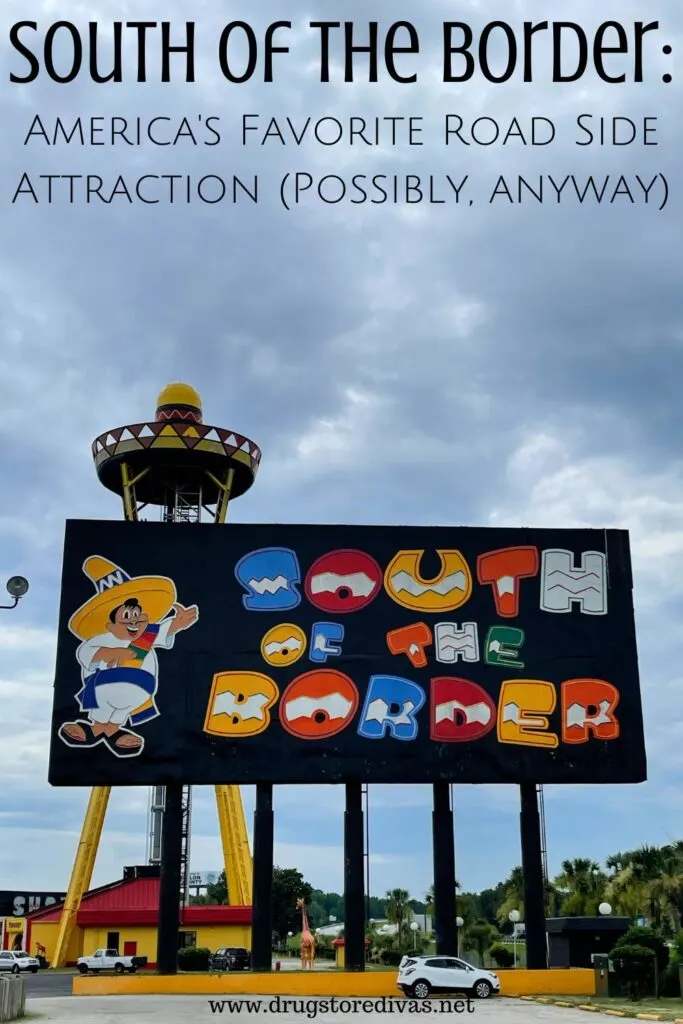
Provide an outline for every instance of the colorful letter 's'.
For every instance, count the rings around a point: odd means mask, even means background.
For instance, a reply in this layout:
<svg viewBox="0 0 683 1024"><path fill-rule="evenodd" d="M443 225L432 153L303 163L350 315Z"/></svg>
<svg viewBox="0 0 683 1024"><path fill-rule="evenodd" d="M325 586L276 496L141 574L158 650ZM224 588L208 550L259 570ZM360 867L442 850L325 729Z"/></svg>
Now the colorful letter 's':
<svg viewBox="0 0 683 1024"><path fill-rule="evenodd" d="M272 547L251 552L240 559L235 568L235 577L248 593L243 598L244 607L251 611L275 612L289 610L299 605L301 598L296 586L301 580L299 564L295 552L289 549Z"/></svg>

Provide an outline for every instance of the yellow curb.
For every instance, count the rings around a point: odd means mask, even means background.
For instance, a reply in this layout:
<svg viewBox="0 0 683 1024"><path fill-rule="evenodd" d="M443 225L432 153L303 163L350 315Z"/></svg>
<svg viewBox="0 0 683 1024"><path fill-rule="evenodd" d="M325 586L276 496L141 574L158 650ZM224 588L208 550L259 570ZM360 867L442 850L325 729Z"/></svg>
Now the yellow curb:
<svg viewBox="0 0 683 1024"><path fill-rule="evenodd" d="M553 1005L572 1008L576 1006L576 1004L571 1002L555 1000Z"/></svg>
<svg viewBox="0 0 683 1024"><path fill-rule="evenodd" d="M534 1001L535 996L527 995L521 995L521 997L520 998L526 1001Z"/></svg>
<svg viewBox="0 0 683 1024"><path fill-rule="evenodd" d="M653 1014L636 1014L636 1019L642 1020L653 1021L662 1021L666 1019L663 1015Z"/></svg>
<svg viewBox="0 0 683 1024"><path fill-rule="evenodd" d="M598 1007L594 1005L588 1004L578 1004L578 1008L585 1011L598 1012Z"/></svg>
<svg viewBox="0 0 683 1024"><path fill-rule="evenodd" d="M546 1004L552 1004L553 1000L549 997L536 997L536 1001L539 1003Z"/></svg>
<svg viewBox="0 0 683 1024"><path fill-rule="evenodd" d="M612 1015L616 1016L623 1017L627 1016L626 1012L624 1011L612 1009L607 1009L602 1012L608 1015Z"/></svg>

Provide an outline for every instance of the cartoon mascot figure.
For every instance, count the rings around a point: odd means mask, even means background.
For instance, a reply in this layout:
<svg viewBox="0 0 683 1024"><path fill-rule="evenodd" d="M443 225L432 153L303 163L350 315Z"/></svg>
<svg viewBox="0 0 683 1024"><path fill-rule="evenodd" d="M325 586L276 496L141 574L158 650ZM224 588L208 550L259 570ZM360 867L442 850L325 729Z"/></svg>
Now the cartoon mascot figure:
<svg viewBox="0 0 683 1024"><path fill-rule="evenodd" d="M198 606L185 607L177 602L175 585L169 578L156 576L131 578L120 568L102 557L92 556L84 562L83 571L94 584L97 593L73 614L69 622L69 630L82 641L75 654L82 670L82 686L76 697L84 717L61 726L59 736L68 746L85 748L105 743L117 757L129 757L141 754L145 741L133 729L159 715L155 699L158 685L158 667L156 648L172 649L177 633L192 626L198 619Z"/></svg>

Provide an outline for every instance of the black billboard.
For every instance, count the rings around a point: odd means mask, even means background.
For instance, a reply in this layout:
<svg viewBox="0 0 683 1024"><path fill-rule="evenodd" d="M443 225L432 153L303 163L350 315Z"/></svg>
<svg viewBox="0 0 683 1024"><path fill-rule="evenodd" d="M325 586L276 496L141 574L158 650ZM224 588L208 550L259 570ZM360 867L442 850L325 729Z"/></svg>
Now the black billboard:
<svg viewBox="0 0 683 1024"><path fill-rule="evenodd" d="M551 783L634 783L647 779L635 635L629 543L627 531L298 525L221 525L70 521L66 529L49 775L52 785L105 785L374 782Z"/></svg>
<svg viewBox="0 0 683 1024"><path fill-rule="evenodd" d="M23 891L11 890L0 890L0 918L7 917L19 918L40 909L44 909L52 905L59 903L65 899L65 893Z"/></svg>

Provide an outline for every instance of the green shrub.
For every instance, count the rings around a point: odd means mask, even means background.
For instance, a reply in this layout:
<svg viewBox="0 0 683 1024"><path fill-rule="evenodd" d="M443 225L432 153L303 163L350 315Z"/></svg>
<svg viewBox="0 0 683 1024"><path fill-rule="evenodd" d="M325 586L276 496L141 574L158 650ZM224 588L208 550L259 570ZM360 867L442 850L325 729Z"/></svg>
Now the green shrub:
<svg viewBox="0 0 683 1024"><path fill-rule="evenodd" d="M649 927L633 926L626 933L616 944L612 952L627 946L638 946L649 948L655 955L660 973L664 971L670 961L670 952L663 939L656 931Z"/></svg>
<svg viewBox="0 0 683 1024"><path fill-rule="evenodd" d="M488 952L490 956L493 960L497 967L502 968L512 967L514 963L514 956L512 951L502 944L498 943L491 946Z"/></svg>
<svg viewBox="0 0 683 1024"><path fill-rule="evenodd" d="M206 948L186 947L178 951L178 965L180 970L187 971L208 971L209 963L209 959L211 955L211 951Z"/></svg>
<svg viewBox="0 0 683 1024"><path fill-rule="evenodd" d="M633 1001L639 1000L653 986L655 963L655 954L653 950L643 945L622 943L615 947L610 956L617 977L625 994Z"/></svg>

